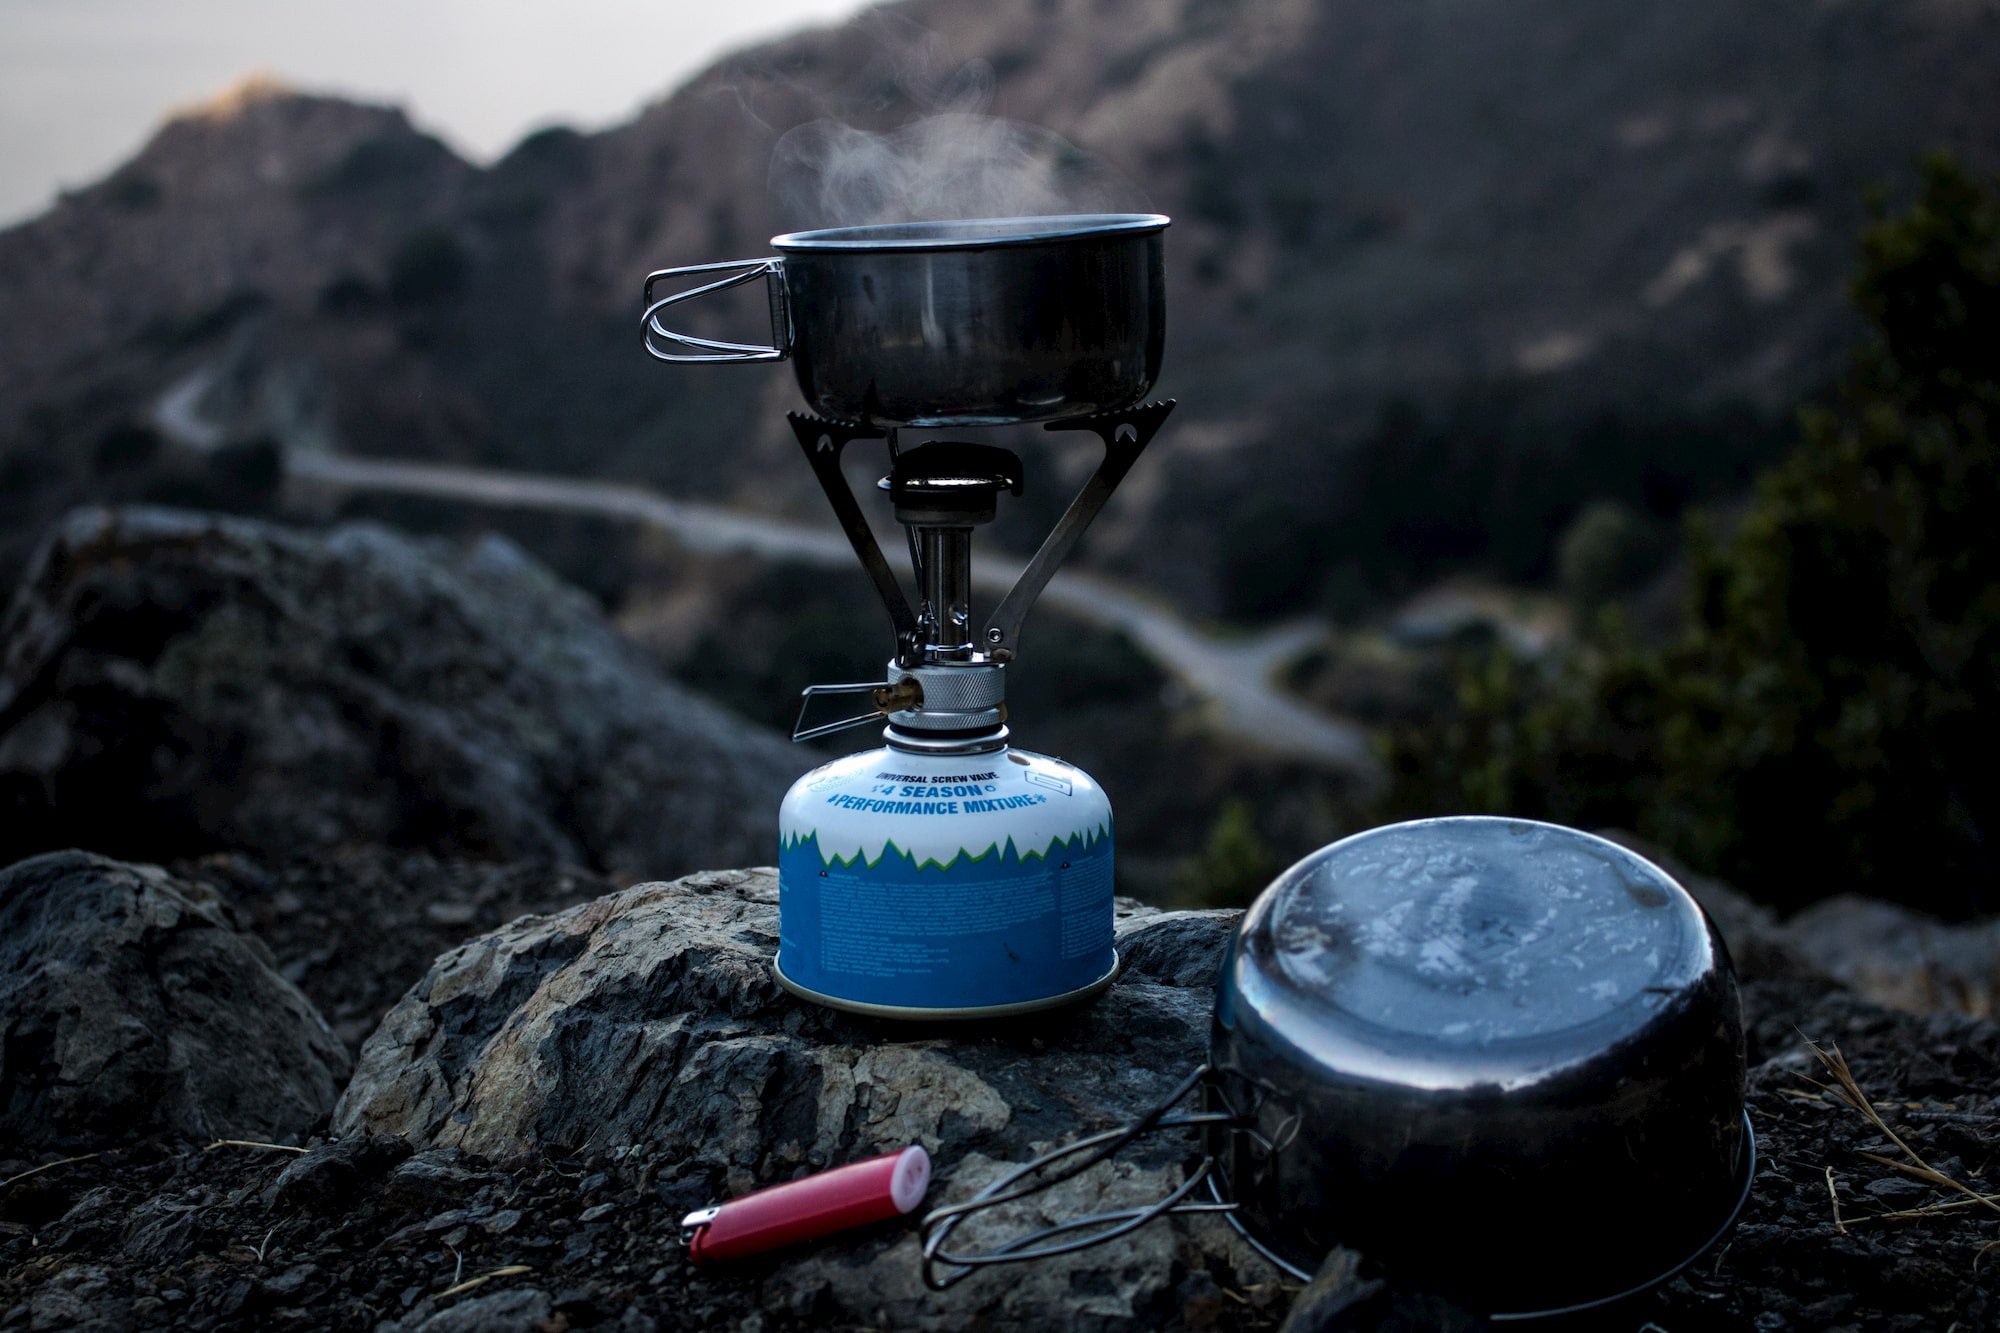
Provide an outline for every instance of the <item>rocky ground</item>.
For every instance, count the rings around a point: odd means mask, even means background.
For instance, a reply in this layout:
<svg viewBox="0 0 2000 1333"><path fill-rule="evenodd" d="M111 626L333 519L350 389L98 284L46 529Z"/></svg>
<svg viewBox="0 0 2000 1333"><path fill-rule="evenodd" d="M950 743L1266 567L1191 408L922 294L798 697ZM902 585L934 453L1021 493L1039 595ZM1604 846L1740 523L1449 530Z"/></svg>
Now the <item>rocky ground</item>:
<svg viewBox="0 0 2000 1333"><path fill-rule="evenodd" d="M1199 1061L1206 1046L1213 970L1236 915L1121 907L1122 978L1094 1003L1057 1015L939 1029L887 1026L797 1004L774 984L775 886L771 871L718 869L621 888L610 877L626 857L712 856L742 831L716 826L709 797L638 820L624 796L675 755L697 754L712 721L534 573L367 535L339 541L151 516L138 526L83 519L65 531L13 612L0 674L0 811L21 843L64 830L134 859L56 850L0 868L0 1328L662 1329L666 1327L1348 1329L1478 1326L1371 1272L1363 1256L1301 1295L1215 1217L1164 1222L1079 1255L977 1275L941 1295L921 1286L913 1226L893 1223L763 1259L696 1269L680 1246L686 1211L819 1168L920 1141L938 1163L931 1200L954 1199L1046 1147L1134 1118ZM1744 980L1752 1113L1763 1161L1741 1222L1726 1242L1657 1294L1596 1326L1627 1330L1993 1327L2000 1319L2000 1051L1987 935L1835 903L1783 925L1725 887L1684 876L1725 932ZM1163 1137L996 1220L1013 1228L1152 1198L1187 1169L1192 1144ZM323 838L303 819L293 848L271 840L291 811L346 809L361 828L384 809L361 774L421 759L441 810L431 839ZM189 815L196 836L138 854L164 807L144 801L51 809L93 764L108 793L216 789L228 798ZM578 744L617 768L619 790L585 801L563 788L559 752ZM394 597L429 614L315 622L298 607ZM522 663L467 618L502 588ZM540 633L595 670L592 692L566 688ZM214 645L252 646L281 693L248 691L257 676ZM527 844L501 853L474 845L522 811ZM471 781L465 755L505 758L518 781ZM717 770L745 805L770 775L756 767ZM404 747L395 721L426 718L437 745ZM1638 1214L1646 1200L1605 1198L1604 1226ZM350 704L312 711L318 681ZM637 720L628 730L596 726L616 705ZM241 743L203 745L220 725Z"/></svg>
<svg viewBox="0 0 2000 1333"><path fill-rule="evenodd" d="M1041 1146L1128 1117L1197 1060L1205 1037L1207 978L1234 914L1164 914L1128 907L1122 929L1130 971L1108 996L1072 1016L915 1033L799 1008L779 993L760 964L775 924L769 873L734 872L645 887L497 929L451 951L387 1014L339 1108L262 1144L214 1146L210 1134L156 1134L107 1149L85 1134L0 1162L0 1327L658 1328L693 1327L1278 1327L1298 1293L1213 1219L1156 1226L1102 1252L974 1279L940 1297L918 1284L913 1228L891 1224L769 1259L697 1270L680 1251L676 1223L690 1209L822 1164L921 1140L938 1158L942 1199ZM1751 1028L1751 1105L1764 1161L1743 1220L1728 1243L1615 1327L1802 1329L1983 1327L2000 1315L1993 1217L1939 1176L1990 1194L2000 1188L2000 1029L1968 1016L1899 1014L1767 953L1745 988ZM418 912L438 936L470 934L505 903L553 904L603 886L564 872L406 859L355 871L388 891L359 905L430 895ZM343 970L314 965L329 919L299 908L274 918L274 960L329 1012L361 993L381 997L346 1020L355 1027L381 1013L409 953L358 951ZM1186 1145L1165 1144L1085 1183L1050 1208L1114 1204L1146 1193L1182 1168ZM254 922L272 898L306 897L324 867L248 875L236 866L234 915ZM1805 1039L1840 1050L1883 1125L1842 1101ZM1392 1288L1324 1327L1391 1328ZM1637 1201L1605 1200L1606 1225Z"/></svg>

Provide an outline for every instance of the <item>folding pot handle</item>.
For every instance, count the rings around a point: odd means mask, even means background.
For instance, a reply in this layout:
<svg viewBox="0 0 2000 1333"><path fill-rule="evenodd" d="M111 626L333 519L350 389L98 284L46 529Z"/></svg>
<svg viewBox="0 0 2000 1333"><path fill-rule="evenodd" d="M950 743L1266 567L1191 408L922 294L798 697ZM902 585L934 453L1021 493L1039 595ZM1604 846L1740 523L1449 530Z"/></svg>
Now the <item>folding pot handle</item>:
<svg viewBox="0 0 2000 1333"><path fill-rule="evenodd" d="M1210 1068L1203 1064L1134 1124L1092 1135L1053 1150L991 1182L966 1202L934 1209L922 1220L922 1275L927 1286L940 1292L985 1266L1046 1258L1087 1248L1128 1233L1168 1213L1233 1212L1236 1203L1191 1198L1216 1168L1212 1157L1207 1157L1177 1186L1155 1203L1065 1220L1011 1239L979 1254L945 1250L950 1233L970 1215L1019 1200L1075 1176L1118 1153L1136 1139L1157 1129L1236 1123L1236 1117L1226 1112L1202 1111L1174 1114L1172 1108L1208 1079Z"/></svg>
<svg viewBox="0 0 2000 1333"><path fill-rule="evenodd" d="M727 363L783 361L789 356L791 338L788 306L785 293L782 257L761 258L664 269L649 274L644 285L645 312L641 323L646 351L660 360L679 363ZM772 325L772 345L743 344L704 338L667 329L658 316L670 305L754 281L761 277L766 279ZM728 275L655 301L653 295L655 284L666 279L712 273ZM670 344L695 349L696 354L682 354L663 349Z"/></svg>

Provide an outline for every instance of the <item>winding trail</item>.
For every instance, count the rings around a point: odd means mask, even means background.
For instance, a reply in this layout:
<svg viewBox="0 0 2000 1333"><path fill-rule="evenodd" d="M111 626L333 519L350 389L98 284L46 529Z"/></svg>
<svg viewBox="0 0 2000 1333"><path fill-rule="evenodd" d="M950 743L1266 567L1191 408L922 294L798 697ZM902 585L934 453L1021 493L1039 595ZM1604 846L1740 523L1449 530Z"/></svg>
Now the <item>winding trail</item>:
<svg viewBox="0 0 2000 1333"><path fill-rule="evenodd" d="M1207 705L1208 720L1224 734L1269 753L1373 781L1378 766L1364 728L1308 707L1272 683L1276 669L1311 645L1324 631L1318 623L1304 619L1238 638L1213 637L1138 590L1086 571L1059 572L1043 592L1040 602L1096 624L1121 630ZM287 474L294 479L353 489L420 495L485 505L520 507L628 519L661 529L692 550L713 554L739 554L852 570L858 564L840 531L668 497L638 486L561 477L294 450L286 455ZM1024 563L998 555L981 558L975 567L975 582L1005 591L1020 574Z"/></svg>

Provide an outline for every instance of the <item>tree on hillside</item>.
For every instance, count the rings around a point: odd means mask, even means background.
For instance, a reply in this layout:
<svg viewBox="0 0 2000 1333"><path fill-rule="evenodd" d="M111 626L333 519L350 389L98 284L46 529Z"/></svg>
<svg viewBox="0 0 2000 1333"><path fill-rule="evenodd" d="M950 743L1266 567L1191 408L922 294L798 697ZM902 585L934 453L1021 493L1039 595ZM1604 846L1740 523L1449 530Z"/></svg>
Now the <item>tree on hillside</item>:
<svg viewBox="0 0 2000 1333"><path fill-rule="evenodd" d="M1613 612L1553 678L1499 657L1467 671L1457 714L1393 744L1399 809L1479 808L1635 828L1766 898L1789 906L1854 888L1956 914L1995 907L2000 853L2000 785L1989 777L2000 721L2000 360L2000 182L1981 182L1942 155L1926 160L1916 203L1865 230L1854 297L1873 329L1835 406L1802 412L1799 445L1761 479L1747 515L1725 540L1695 531L1690 627L1659 649L1633 644Z"/></svg>

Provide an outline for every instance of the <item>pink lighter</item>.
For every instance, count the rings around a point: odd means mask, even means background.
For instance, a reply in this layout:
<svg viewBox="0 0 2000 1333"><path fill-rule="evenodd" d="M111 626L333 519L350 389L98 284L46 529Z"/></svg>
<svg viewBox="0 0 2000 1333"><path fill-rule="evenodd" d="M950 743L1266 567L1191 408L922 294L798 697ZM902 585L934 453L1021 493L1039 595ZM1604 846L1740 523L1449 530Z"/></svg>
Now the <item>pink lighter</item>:
<svg viewBox="0 0 2000 1333"><path fill-rule="evenodd" d="M924 1197L930 1178L930 1161L923 1146L913 1145L899 1151L766 1188L716 1206L691 1212L680 1222L691 1260L696 1264L745 1257L909 1213Z"/></svg>

